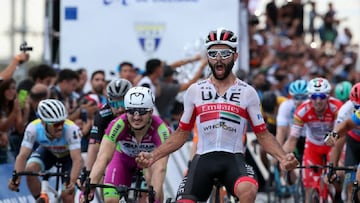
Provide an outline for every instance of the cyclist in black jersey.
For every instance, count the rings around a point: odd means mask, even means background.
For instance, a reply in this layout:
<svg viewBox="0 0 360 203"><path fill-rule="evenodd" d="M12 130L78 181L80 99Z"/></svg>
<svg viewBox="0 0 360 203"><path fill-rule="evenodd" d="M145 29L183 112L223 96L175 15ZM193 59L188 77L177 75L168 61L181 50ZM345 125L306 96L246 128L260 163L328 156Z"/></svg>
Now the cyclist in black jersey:
<svg viewBox="0 0 360 203"><path fill-rule="evenodd" d="M86 159L85 166L87 171L90 171L94 163L97 156L98 150L99 152L100 143L104 134L105 130L110 122L117 116L125 112L124 103L124 97L126 93L132 86L132 85L128 80L124 79L119 79L111 81L107 86L106 89L108 97L108 102L98 112L95 116L93 126L90 133L90 137L87 157Z"/></svg>

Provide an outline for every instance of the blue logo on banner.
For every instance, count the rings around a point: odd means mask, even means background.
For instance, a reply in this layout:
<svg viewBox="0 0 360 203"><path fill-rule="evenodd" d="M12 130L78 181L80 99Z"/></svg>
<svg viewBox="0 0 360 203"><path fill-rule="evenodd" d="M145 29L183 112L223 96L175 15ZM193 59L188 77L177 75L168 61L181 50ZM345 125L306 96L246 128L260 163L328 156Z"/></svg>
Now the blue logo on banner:
<svg viewBox="0 0 360 203"><path fill-rule="evenodd" d="M103 0L104 5L109 5L113 3L113 0ZM127 6L128 4L127 5L127 0L121 0L122 5Z"/></svg>
<svg viewBox="0 0 360 203"><path fill-rule="evenodd" d="M135 25L135 29L138 35L138 40L143 51L144 51L149 54L150 54L156 51L159 47L161 40L162 37L165 31L165 25L161 24L149 24L143 23L145 24L139 24Z"/></svg>
<svg viewBox="0 0 360 203"><path fill-rule="evenodd" d="M77 7L65 7L65 20L77 20Z"/></svg>
<svg viewBox="0 0 360 203"><path fill-rule="evenodd" d="M77 57L75 56L71 56L70 59L71 64L72 63L76 63L77 61Z"/></svg>

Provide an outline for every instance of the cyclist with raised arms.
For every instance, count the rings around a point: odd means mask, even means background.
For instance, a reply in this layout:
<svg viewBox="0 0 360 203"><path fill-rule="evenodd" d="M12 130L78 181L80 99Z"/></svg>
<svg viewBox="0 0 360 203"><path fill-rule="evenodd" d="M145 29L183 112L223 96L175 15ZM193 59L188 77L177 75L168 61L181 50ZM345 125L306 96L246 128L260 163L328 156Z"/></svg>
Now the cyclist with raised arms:
<svg viewBox="0 0 360 203"><path fill-rule="evenodd" d="M360 83L356 83L351 89L349 99L340 109L336 121L335 126L332 132L327 135L326 144L334 146L331 151L330 156L330 162L337 166L342 154L344 146L346 142L345 159L345 166L354 166L360 163L360 124L360 116L358 117L359 114L353 112L360 110ZM356 178L356 173L353 171L345 171L346 174L343 185L346 192L346 198L348 203L352 202L351 201L352 185ZM342 171L338 171L339 175L343 172Z"/></svg>
<svg viewBox="0 0 360 203"><path fill-rule="evenodd" d="M37 111L39 118L29 123L26 128L20 150L15 162L14 170L18 172L27 171L39 172L48 170L57 163L61 163L63 172L68 171L70 175L70 181L68 185L65 185L65 189L63 193L63 202L74 202L75 183L82 167L82 162L80 146L81 134L79 127L74 124L71 120L66 119L68 115L65 107L61 101L53 99L40 100ZM38 177L28 176L26 178L29 190L35 199L40 198L41 186L40 181ZM9 189L14 191L18 189L20 182L20 176L14 183L12 179L10 179L8 185ZM33 147L35 143L40 144L33 153Z"/></svg>
<svg viewBox="0 0 360 203"><path fill-rule="evenodd" d="M104 183L116 186L121 185L125 185L130 186L132 177L138 166L135 161L135 157L142 151L150 152L160 146L169 136L171 132L169 127L162 121L160 117L153 115L153 111L155 98L150 89L145 87L132 87L126 94L124 98L126 113L119 116L112 120L105 132L103 139L101 143L99 152L90 174L90 183L99 183L104 173L105 174ZM152 167L147 169L145 173L147 184L153 186L156 193L155 198L156 203L163 202L163 191L162 187L165 176L167 161L167 157L164 158L155 163ZM118 193L115 189L110 189L106 188L104 191L104 198L106 203L115 202L119 202L120 197ZM89 199L93 199L93 191L89 194Z"/></svg>
<svg viewBox="0 0 360 203"><path fill-rule="evenodd" d="M342 105L341 101L329 95L331 91L331 86L327 79L318 77L309 81L307 88L308 94L310 99L305 101L296 109L294 117L294 122L291 128L289 136L283 147L286 152L293 152L300 137L301 130L306 126L306 136L304 153L302 162L303 166L316 165L323 165L323 157L327 157L330 153L331 147L325 145L324 140L324 135L333 129L334 124L338 111ZM311 188L321 176L322 170L315 171L309 169L303 171L303 180L305 191L306 201L309 197Z"/></svg>
<svg viewBox="0 0 360 203"><path fill-rule="evenodd" d="M190 203L200 201L206 201L212 190L215 178L234 196L238 197L241 202L254 202L258 188L258 183L253 169L245 163L243 139L249 121L261 146L268 152L278 159L282 168L291 170L297 166L298 162L292 153L286 154L272 134L268 131L260 110L260 100L255 89L251 86L237 78L232 71L234 64L238 57L237 49L238 43L236 35L230 30L220 28L209 33L206 40L207 55L212 74L209 78L191 85L184 95L184 111L177 129L165 143L151 152L141 152L136 159L139 164L144 167L150 167L163 157L168 155L178 149L187 141L195 122L198 130L198 137L197 151L188 170L188 178L180 189L177 202Z"/></svg>
<svg viewBox="0 0 360 203"><path fill-rule="evenodd" d="M107 103L96 113L93 126L90 132L90 137L85 166L88 174L89 173L94 163L97 156L102 138L105 133L105 131L108 126L110 122L118 116L125 112L124 97L126 93L132 86L132 85L128 80L124 79L118 79L110 81L106 88L108 99Z"/></svg>

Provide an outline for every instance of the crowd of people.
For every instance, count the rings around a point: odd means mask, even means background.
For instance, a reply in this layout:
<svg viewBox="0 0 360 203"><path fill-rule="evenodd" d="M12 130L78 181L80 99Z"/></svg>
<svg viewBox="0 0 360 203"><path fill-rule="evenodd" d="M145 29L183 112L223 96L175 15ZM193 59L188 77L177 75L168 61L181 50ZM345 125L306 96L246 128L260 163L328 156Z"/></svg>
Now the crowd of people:
<svg viewBox="0 0 360 203"><path fill-rule="evenodd" d="M29 53L19 53L4 71L0 72L1 83L0 88L0 163L14 163L14 171L45 171L61 161L64 169L70 172L70 181L64 188L64 202L74 202L75 184L82 188L84 182L78 180L82 167L92 183L104 183L112 185L130 185L134 171L144 168L146 184L153 186L155 191L155 202L164 202L163 185L169 155L191 139L193 133L197 134L196 150L176 197L177 202L187 202L206 201L211 192L215 179L225 186L226 190L242 202L254 202L258 191L263 188L254 166L247 163L246 150L246 132L254 132L263 154L262 160L267 168L274 163L284 171L292 171L299 165L323 164L323 156L336 165L352 166L359 164L357 153L359 148L360 102L360 79L355 67L357 56L351 41L352 34L348 28L342 34L336 29L340 22L331 3L324 16L316 12L316 2L311 2L311 19L322 18L324 23L318 29L312 22L306 30L303 25L303 2L295 0L278 7L273 0L266 6L266 28L259 29L259 20L254 16L249 16L250 71L246 74L234 66L238 58L238 37L233 31L222 28L210 31L205 40L206 56L200 54L168 64L157 58L149 59L145 64L143 73L130 62L121 62L118 68L119 79L107 80L104 70L93 71L89 79L86 67L75 70L64 68L57 71L49 65L42 64L31 67L26 78L17 84L12 75L18 65L29 60ZM188 81L176 80L176 73L187 63L196 63L198 67ZM322 172L305 171L302 177L307 197L311 187ZM41 186L37 177L27 177L26 182L35 199L39 199ZM351 189L350 183L360 176L353 171L344 180L344 200L348 201ZM113 189L103 189L104 202L119 202L120 194ZM9 189L16 190L21 182L20 178L8 182ZM184 91L183 100L177 101L174 97ZM305 43L305 35L311 35L311 42ZM206 66L210 68L210 76L204 74ZM87 152L86 160L82 160L81 152ZM267 153L273 156L276 161L268 160ZM91 87L86 93L84 88L88 82ZM93 189L88 197L91 201L94 195Z"/></svg>

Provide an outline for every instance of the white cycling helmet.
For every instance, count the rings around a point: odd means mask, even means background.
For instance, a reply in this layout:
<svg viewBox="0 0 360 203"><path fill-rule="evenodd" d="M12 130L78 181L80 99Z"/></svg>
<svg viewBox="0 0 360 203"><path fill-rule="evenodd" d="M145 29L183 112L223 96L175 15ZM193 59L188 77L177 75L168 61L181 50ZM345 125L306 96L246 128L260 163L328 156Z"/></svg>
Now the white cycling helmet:
<svg viewBox="0 0 360 203"><path fill-rule="evenodd" d="M124 100L125 105L125 109L136 108L142 108L151 109L154 107L155 99L154 95L150 89L146 87L132 87L126 94Z"/></svg>
<svg viewBox="0 0 360 203"><path fill-rule="evenodd" d="M323 93L328 94L331 92L331 85L327 79L318 77L309 81L307 88L309 94L319 93Z"/></svg>
<svg viewBox="0 0 360 203"><path fill-rule="evenodd" d="M217 30L211 31L209 33L206 39L205 44L206 49L209 49L211 46L219 44L223 44L228 46L234 49L236 49L238 45L237 40L237 38L234 32L231 31L224 28L218 28Z"/></svg>
<svg viewBox="0 0 360 203"><path fill-rule="evenodd" d="M117 98L124 97L126 93L132 86L132 85L128 80L124 79L115 79L117 80L113 80L107 85L106 89L109 99L115 99Z"/></svg>
<svg viewBox="0 0 360 203"><path fill-rule="evenodd" d="M54 99L47 99L40 101L37 110L37 112L41 120L45 122L57 122L64 121L67 117L67 111L64 105L61 101Z"/></svg>

